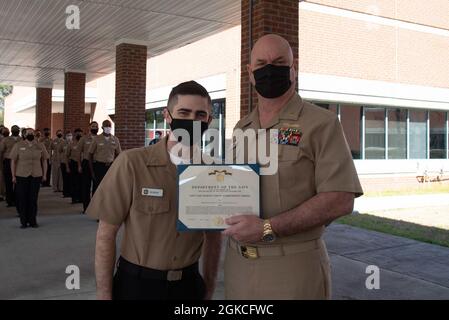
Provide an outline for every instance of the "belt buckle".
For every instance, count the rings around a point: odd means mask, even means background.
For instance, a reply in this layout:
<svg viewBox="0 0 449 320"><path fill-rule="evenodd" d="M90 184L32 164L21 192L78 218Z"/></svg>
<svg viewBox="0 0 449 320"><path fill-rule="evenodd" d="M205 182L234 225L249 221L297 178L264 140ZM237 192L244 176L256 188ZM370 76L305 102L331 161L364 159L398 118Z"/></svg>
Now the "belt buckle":
<svg viewBox="0 0 449 320"><path fill-rule="evenodd" d="M257 247L245 246L240 246L240 251L242 256L248 259L257 259L259 256L257 251Z"/></svg>
<svg viewBox="0 0 449 320"><path fill-rule="evenodd" d="M167 274L167 280L170 281L178 281L182 279L182 270L169 270Z"/></svg>

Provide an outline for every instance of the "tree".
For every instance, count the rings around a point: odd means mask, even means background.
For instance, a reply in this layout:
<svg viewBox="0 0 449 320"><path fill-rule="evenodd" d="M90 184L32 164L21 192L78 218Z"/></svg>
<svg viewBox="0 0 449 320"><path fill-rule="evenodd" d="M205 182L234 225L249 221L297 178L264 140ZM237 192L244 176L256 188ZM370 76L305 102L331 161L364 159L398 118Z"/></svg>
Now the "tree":
<svg viewBox="0 0 449 320"><path fill-rule="evenodd" d="M5 97L12 93L13 87L9 85L0 84L0 124L3 124L4 122L4 101Z"/></svg>

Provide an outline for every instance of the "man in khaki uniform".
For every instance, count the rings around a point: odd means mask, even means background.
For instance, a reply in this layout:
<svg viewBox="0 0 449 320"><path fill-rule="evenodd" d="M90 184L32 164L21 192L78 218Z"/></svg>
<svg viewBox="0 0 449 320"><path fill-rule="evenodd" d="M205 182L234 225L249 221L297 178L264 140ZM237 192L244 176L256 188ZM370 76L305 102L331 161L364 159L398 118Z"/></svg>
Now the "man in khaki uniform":
<svg viewBox="0 0 449 320"><path fill-rule="evenodd" d="M179 146L178 140L165 138L153 146L124 151L114 162L92 199L87 211L89 215L100 219L97 235L95 264L97 285L97 298L104 299L210 299L214 291L220 253L221 239L220 232L176 232L177 214L177 171L175 163L179 163L179 158L170 151ZM211 100L206 90L196 82L192 81L175 86L170 94L167 107L174 118L165 113L165 117L173 130L182 126L191 128L194 120L207 124L211 121ZM124 224L120 258L117 267L117 272L113 278L117 231ZM198 261L203 251L203 279L199 273ZM194 149L186 144L188 150Z"/></svg>
<svg viewBox="0 0 449 320"><path fill-rule="evenodd" d="M80 170L81 178L81 197L83 204L83 212L84 214L90 202L92 189L92 177L91 172L89 166L89 150L92 143L98 132L98 122L94 121L90 123L90 132L82 137L79 142L81 152L81 156L80 160L81 164L81 172Z"/></svg>
<svg viewBox="0 0 449 320"><path fill-rule="evenodd" d="M74 131L75 135L75 139L68 145L67 152L67 157L69 162L71 190L72 204L81 203L81 161L80 163L81 155L81 148L79 144L82 134L82 129L77 129Z"/></svg>
<svg viewBox="0 0 449 320"><path fill-rule="evenodd" d="M10 153L13 182L16 186L17 208L20 218L21 228L26 228L30 226L37 229L38 225L36 220L37 210L38 194L42 180L46 179L46 167L48 156L44 145L38 142L35 138L35 131L31 128L27 128L25 134L25 140L16 143Z"/></svg>
<svg viewBox="0 0 449 320"><path fill-rule="evenodd" d="M63 198L71 197L72 188L70 167L69 165L70 161L68 157L68 146L72 143L73 139L73 135L72 135L71 131L66 131L65 136L62 142L58 144L56 152L58 152L60 161L60 169L63 183L63 187L62 191L63 195Z"/></svg>
<svg viewBox="0 0 449 320"><path fill-rule="evenodd" d="M258 96L258 106L246 117L240 120L235 127L243 130L278 129L279 133L275 138L278 148L278 169L275 174L261 176L261 217L240 214L230 218L225 222L230 225L223 233L230 236L225 262L225 293L227 299L327 299L331 297L330 266L327 251L322 238L325 226L337 218L352 212L354 198L363 194L343 131L336 115L303 100L295 91L296 72L291 47L285 39L276 35L265 35L254 46L248 71Z"/></svg>
<svg viewBox="0 0 449 320"><path fill-rule="evenodd" d="M39 142L43 144L45 146L46 150L49 155L51 154L51 149L52 143L51 136L50 138L51 133L49 128L44 128L43 131L44 136L40 138ZM41 183L43 187L50 187L51 171L51 162L49 158L47 161L47 172L45 182Z"/></svg>
<svg viewBox="0 0 449 320"><path fill-rule="evenodd" d="M62 174L61 169L61 153L57 151L60 150L59 145L64 142L62 130L57 130L56 135L57 137L52 141L51 148L52 154L51 158L52 168L52 184L54 192L62 192L63 186Z"/></svg>
<svg viewBox="0 0 449 320"><path fill-rule="evenodd" d="M103 133L93 139L92 143L89 149L89 165L93 181L93 194L100 184L103 178L106 174L109 168L115 159L121 151L119 139L111 134L111 122L108 120L104 120L102 124Z"/></svg>
<svg viewBox="0 0 449 320"><path fill-rule="evenodd" d="M11 131L12 135L4 138L0 144L0 159L2 159L4 178L5 180L6 198L7 207L13 207L16 205L15 200L14 183L13 185L11 170L11 160L10 153L16 143L22 140L19 136L20 132L20 128L16 125L11 127Z"/></svg>

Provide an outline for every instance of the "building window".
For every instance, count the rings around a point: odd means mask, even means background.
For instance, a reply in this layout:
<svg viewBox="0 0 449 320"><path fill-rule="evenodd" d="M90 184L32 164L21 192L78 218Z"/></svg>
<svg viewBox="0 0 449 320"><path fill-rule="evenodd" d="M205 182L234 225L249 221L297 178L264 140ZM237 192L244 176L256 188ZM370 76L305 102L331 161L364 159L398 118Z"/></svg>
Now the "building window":
<svg viewBox="0 0 449 320"><path fill-rule="evenodd" d="M206 136L203 145L203 151L213 157L221 158L224 157L225 137L225 123L226 99L217 99L212 101L212 120L208 127L211 129L215 129L219 131L219 149L212 152L213 146L214 144L211 138Z"/></svg>
<svg viewBox="0 0 449 320"><path fill-rule="evenodd" d="M388 110L388 159L407 159L407 110L398 108Z"/></svg>
<svg viewBox="0 0 449 320"><path fill-rule="evenodd" d="M353 159L361 159L361 137L360 133L361 117L361 106L353 105L340 105L340 118L344 133L347 141L350 148Z"/></svg>
<svg viewBox="0 0 449 320"><path fill-rule="evenodd" d="M446 130L446 112L430 111L429 114L429 120L430 130L429 134L430 142L429 140L430 154L430 159L446 159L446 148L447 144L446 137L447 139Z"/></svg>
<svg viewBox="0 0 449 320"><path fill-rule="evenodd" d="M145 145L148 145L151 140L155 138L156 131L160 131L162 134L162 136L165 136L169 129L169 125L165 122L163 114L163 108L158 108L154 109L146 109L146 117L145 126L146 130L145 141Z"/></svg>
<svg viewBox="0 0 449 320"><path fill-rule="evenodd" d="M385 159L385 108L365 108L365 159Z"/></svg>
<svg viewBox="0 0 449 320"><path fill-rule="evenodd" d="M409 158L412 159L427 159L427 111L416 111L410 110L409 119L409 149L410 147Z"/></svg>

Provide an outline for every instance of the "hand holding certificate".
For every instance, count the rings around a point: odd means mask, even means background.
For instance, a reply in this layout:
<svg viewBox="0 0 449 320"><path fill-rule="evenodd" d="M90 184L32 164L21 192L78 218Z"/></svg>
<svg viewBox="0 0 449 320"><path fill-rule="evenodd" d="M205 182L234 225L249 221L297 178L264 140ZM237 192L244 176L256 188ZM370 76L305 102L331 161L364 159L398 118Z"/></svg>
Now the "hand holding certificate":
<svg viewBox="0 0 449 320"><path fill-rule="evenodd" d="M259 167L256 165L245 165L178 165L178 218L177 229L181 231L190 230L206 230L210 229L221 230L226 228L225 219L236 214L250 214L259 215L260 210L259 185L260 187L259 174Z"/></svg>

